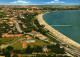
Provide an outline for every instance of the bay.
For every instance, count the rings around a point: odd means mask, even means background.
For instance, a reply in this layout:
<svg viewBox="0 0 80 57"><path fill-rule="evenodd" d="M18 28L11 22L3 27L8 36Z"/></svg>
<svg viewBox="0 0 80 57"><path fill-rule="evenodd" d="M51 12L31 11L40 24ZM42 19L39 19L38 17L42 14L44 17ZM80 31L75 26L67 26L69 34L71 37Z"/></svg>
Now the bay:
<svg viewBox="0 0 80 57"><path fill-rule="evenodd" d="M65 11L57 11L48 13L44 15L43 16L44 21L58 31L63 34L75 41L79 43L80 43L80 11L75 11L77 10L73 11L75 10L69 10Z"/></svg>

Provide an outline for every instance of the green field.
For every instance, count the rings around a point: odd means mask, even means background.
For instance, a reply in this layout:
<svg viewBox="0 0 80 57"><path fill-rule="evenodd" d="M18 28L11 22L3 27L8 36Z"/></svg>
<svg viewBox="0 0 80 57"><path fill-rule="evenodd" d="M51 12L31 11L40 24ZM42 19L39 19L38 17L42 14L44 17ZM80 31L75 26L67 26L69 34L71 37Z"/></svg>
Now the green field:
<svg viewBox="0 0 80 57"><path fill-rule="evenodd" d="M24 36L19 36L21 37L12 37L4 38L0 38L0 45L5 44L9 44L14 42L20 39L20 38L24 38Z"/></svg>
<svg viewBox="0 0 80 57"><path fill-rule="evenodd" d="M45 45L49 45L49 43L46 43L38 39L32 38L33 39L36 41L33 43L27 43L27 46L30 45L32 49L34 46L42 46L44 44ZM15 49L19 50L19 49L23 50L22 45L22 43L20 42L18 42L14 44L11 46Z"/></svg>
<svg viewBox="0 0 80 57"><path fill-rule="evenodd" d="M20 50L18 49L22 50L22 43L20 42L18 42L16 43L12 45L11 45L14 49L15 50Z"/></svg>

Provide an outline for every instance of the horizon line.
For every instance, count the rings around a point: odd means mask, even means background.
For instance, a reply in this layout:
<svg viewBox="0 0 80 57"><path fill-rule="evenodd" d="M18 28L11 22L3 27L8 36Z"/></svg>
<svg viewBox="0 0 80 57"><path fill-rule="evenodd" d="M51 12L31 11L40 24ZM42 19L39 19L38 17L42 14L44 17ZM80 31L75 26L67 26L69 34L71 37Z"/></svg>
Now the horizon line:
<svg viewBox="0 0 80 57"><path fill-rule="evenodd" d="M69 4L72 5L80 5L80 4ZM7 4L6 3L6 5L7 5ZM68 4L67 3L67 5L68 5ZM16 5L15 4L15 6L16 6Z"/></svg>

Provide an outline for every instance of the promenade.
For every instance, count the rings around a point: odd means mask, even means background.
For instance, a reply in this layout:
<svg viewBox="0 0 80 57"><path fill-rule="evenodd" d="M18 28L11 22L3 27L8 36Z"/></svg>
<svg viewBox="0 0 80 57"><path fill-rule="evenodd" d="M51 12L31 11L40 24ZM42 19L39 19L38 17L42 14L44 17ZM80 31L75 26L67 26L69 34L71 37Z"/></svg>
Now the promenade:
<svg viewBox="0 0 80 57"><path fill-rule="evenodd" d="M55 35L57 39L61 40L62 42L68 45L70 45L80 48L80 44L79 44L76 42L72 40L66 36L62 34L56 30L54 29L45 22L42 17L43 15L44 14L39 14L37 17L40 24L41 25L45 25L46 30L47 29Z"/></svg>

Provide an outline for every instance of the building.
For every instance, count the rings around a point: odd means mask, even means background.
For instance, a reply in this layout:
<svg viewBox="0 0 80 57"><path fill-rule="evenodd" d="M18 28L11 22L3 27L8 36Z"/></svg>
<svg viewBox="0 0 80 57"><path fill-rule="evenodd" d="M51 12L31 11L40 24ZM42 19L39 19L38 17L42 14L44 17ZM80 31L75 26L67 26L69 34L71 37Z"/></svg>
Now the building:
<svg viewBox="0 0 80 57"><path fill-rule="evenodd" d="M35 33L34 36L35 37L41 37L43 35L39 33Z"/></svg>
<svg viewBox="0 0 80 57"><path fill-rule="evenodd" d="M31 30L31 35L32 33L34 37L37 37L42 35L40 33L33 30L32 32Z"/></svg>
<svg viewBox="0 0 80 57"><path fill-rule="evenodd" d="M13 27L15 25L11 24L9 26Z"/></svg>
<svg viewBox="0 0 80 57"><path fill-rule="evenodd" d="M22 42L22 48L27 48L27 44L25 40L23 41Z"/></svg>
<svg viewBox="0 0 80 57"><path fill-rule="evenodd" d="M27 28L28 27L23 24L23 26L22 24L23 28Z"/></svg>
<svg viewBox="0 0 80 57"><path fill-rule="evenodd" d="M29 12L29 9L28 9L25 11Z"/></svg>
<svg viewBox="0 0 80 57"><path fill-rule="evenodd" d="M21 54L18 54L18 57L22 57Z"/></svg>
<svg viewBox="0 0 80 57"><path fill-rule="evenodd" d="M43 52L46 52L44 53L48 52L47 46L45 45L43 45L42 48Z"/></svg>
<svg viewBox="0 0 80 57"><path fill-rule="evenodd" d="M27 43L34 43L36 41L34 40L26 40Z"/></svg>
<svg viewBox="0 0 80 57"><path fill-rule="evenodd" d="M30 39L32 38L28 35L24 36L28 39Z"/></svg>
<svg viewBox="0 0 80 57"><path fill-rule="evenodd" d="M36 33L36 31L32 30L31 33Z"/></svg>
<svg viewBox="0 0 80 57"><path fill-rule="evenodd" d="M3 37L1 38L8 37L16 37L24 35L22 34L14 34L16 35L12 34L5 34L1 35Z"/></svg>
<svg viewBox="0 0 80 57"><path fill-rule="evenodd" d="M47 37L38 32L37 32L33 30L34 31L30 31L32 32L28 34L34 36L34 38L37 37L41 40L43 40L47 39Z"/></svg>
<svg viewBox="0 0 80 57"><path fill-rule="evenodd" d="M13 57L14 53L12 51L11 56L12 57Z"/></svg>
<svg viewBox="0 0 80 57"><path fill-rule="evenodd" d="M31 40L29 41L34 43L35 41L36 40Z"/></svg>
<svg viewBox="0 0 80 57"><path fill-rule="evenodd" d="M2 50L0 46L0 54L2 54Z"/></svg>

